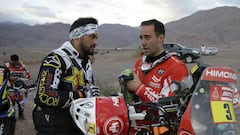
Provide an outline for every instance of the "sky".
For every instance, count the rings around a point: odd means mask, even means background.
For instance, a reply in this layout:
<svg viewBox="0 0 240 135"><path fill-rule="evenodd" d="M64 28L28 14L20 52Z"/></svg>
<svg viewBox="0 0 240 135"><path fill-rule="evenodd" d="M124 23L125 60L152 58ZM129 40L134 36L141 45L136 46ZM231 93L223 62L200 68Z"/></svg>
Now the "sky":
<svg viewBox="0 0 240 135"><path fill-rule="evenodd" d="M178 20L184 17L189 16L198 11L203 10L207 10L223 6L235 6L240 8L240 0L0 0L0 22L4 22L6 21L18 23L23 23L31 25L39 24L60 22L64 23L71 24L79 17L93 17L97 19L100 24L108 23L109 24L120 24L132 26L139 26L141 22L150 19L157 19L165 24L169 22Z"/></svg>

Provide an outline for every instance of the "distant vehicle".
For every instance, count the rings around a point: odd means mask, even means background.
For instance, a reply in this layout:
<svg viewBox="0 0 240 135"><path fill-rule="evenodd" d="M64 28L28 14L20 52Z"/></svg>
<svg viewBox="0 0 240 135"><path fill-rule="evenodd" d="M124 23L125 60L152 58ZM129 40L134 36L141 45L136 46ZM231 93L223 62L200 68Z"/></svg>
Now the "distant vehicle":
<svg viewBox="0 0 240 135"><path fill-rule="evenodd" d="M118 47L114 49L117 51L121 51L123 49Z"/></svg>
<svg viewBox="0 0 240 135"><path fill-rule="evenodd" d="M215 47L207 47L203 50L205 51L202 51L202 55L216 55L218 53L218 49Z"/></svg>
<svg viewBox="0 0 240 135"><path fill-rule="evenodd" d="M182 61L183 59L186 63L190 63L195 62L193 61L201 57L200 50L198 49L192 48L188 48L185 46L178 43L164 43L163 45L165 50L167 53L170 52L175 52L178 58L179 57Z"/></svg>

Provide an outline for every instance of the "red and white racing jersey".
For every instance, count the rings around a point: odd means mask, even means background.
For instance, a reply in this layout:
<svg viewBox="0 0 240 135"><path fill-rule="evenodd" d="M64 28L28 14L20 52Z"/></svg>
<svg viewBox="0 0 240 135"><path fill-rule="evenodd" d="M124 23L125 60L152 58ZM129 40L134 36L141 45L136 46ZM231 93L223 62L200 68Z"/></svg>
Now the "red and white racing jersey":
<svg viewBox="0 0 240 135"><path fill-rule="evenodd" d="M185 64L175 56L167 56L168 54L162 57L167 57L165 58L159 58L163 60L156 62L157 60L150 64L146 62L145 57L147 56L140 56L137 60L135 64L135 68L134 70L137 74L142 83L142 84L138 86L136 93L140 98L140 100L145 101L157 102L159 98L165 97L172 96L174 95L173 91L170 89L170 85L173 80L180 81L181 81L186 77L188 76L188 70ZM144 70L145 67L151 67L149 70L145 71ZM155 64L154 66L152 65Z"/></svg>
<svg viewBox="0 0 240 135"><path fill-rule="evenodd" d="M19 62L18 64L9 63L5 63L5 66L8 67L8 68L10 72L10 76L16 77L19 78L25 78L30 79L31 77L31 75L29 71L25 65L23 63ZM13 85L13 84L15 80L10 80L11 85Z"/></svg>

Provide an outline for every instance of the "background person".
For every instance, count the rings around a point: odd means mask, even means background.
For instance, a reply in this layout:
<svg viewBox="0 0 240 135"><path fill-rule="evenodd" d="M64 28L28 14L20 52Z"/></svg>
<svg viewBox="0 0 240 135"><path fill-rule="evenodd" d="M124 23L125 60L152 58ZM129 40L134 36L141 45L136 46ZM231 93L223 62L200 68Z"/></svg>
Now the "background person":
<svg viewBox="0 0 240 135"><path fill-rule="evenodd" d="M40 69L37 81L38 82L36 95L34 100L35 106L33 112L33 119L35 127L37 134L42 135L79 135L83 134L80 130L75 124L69 111L70 103L75 99L88 97L93 96L98 96L100 92L99 88L89 83L87 79L89 73L91 68L91 63L89 59L88 55L92 55L97 44L98 34L97 28L99 24L95 18L88 17L86 18L80 18L75 21L71 26L69 35L70 41L63 43L61 47L50 52L43 60Z"/></svg>
<svg viewBox="0 0 240 135"><path fill-rule="evenodd" d="M19 119L25 120L24 111L24 104L25 100L24 95L25 97L25 92L21 92L19 88L17 92L17 94L14 92L10 92L10 88L12 90L15 88L13 88L15 81L19 78L23 78L30 79L31 77L31 75L25 64L24 65L21 61L20 63L19 56L16 54L14 54L10 56L10 62L6 63L5 62L5 66L9 69L10 73L9 81L10 83L10 87L8 94L14 106L17 101L18 107L18 113Z"/></svg>
<svg viewBox="0 0 240 135"><path fill-rule="evenodd" d="M206 47L203 43L201 46L201 49L202 53L205 51Z"/></svg>

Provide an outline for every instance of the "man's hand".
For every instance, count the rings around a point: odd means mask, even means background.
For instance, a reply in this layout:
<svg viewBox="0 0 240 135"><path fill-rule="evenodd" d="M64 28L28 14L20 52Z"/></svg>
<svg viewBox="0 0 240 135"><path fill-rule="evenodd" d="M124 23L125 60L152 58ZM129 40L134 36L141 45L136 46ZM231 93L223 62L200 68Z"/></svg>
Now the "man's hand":
<svg viewBox="0 0 240 135"><path fill-rule="evenodd" d="M137 89L137 88L141 83L141 82L138 77L136 73L133 73L133 77L134 75L133 80L126 81L126 86L129 92L130 91L131 91L135 93Z"/></svg>
<svg viewBox="0 0 240 135"><path fill-rule="evenodd" d="M13 82L18 78L14 76L10 76L9 79L10 80Z"/></svg>

